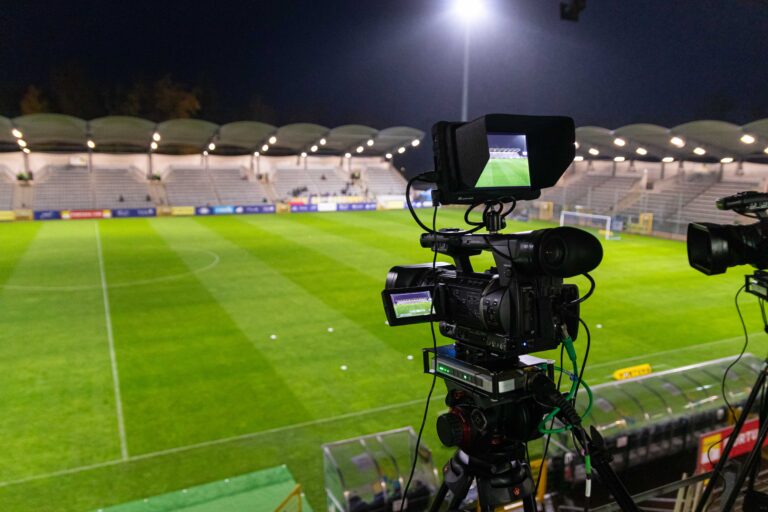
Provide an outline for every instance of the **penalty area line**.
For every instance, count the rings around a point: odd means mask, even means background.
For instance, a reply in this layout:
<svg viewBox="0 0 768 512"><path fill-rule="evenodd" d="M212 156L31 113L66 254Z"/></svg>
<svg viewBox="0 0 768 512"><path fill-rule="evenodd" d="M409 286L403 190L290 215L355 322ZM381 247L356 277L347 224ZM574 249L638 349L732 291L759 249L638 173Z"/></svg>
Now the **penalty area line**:
<svg viewBox="0 0 768 512"><path fill-rule="evenodd" d="M124 461L129 459L124 421L123 406L121 396L119 376L115 349L107 282L99 227L99 223L95 221L96 243L97 251L105 316L105 321L108 341L111 369L116 407L117 423L120 442L121 457Z"/></svg>
<svg viewBox="0 0 768 512"><path fill-rule="evenodd" d="M194 444L176 447L123 458L36 475L8 481L0 482L0 488L8 487L45 479L71 475L92 470L134 462L137 462L213 446L253 439L267 435L305 428L388 411L425 403L425 398L418 399L344 414L331 417L317 419L265 430L212 440ZM431 401L442 400L443 396L434 396Z"/></svg>

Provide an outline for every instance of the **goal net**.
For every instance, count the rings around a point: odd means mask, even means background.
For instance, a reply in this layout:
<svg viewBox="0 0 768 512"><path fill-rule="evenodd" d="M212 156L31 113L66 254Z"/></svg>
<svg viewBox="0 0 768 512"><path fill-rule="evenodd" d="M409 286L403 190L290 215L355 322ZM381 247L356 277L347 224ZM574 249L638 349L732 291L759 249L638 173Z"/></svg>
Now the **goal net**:
<svg viewBox="0 0 768 512"><path fill-rule="evenodd" d="M612 231L612 220L611 216L569 211L562 211L560 215L560 226L577 226L582 228L593 229L597 230L606 240L614 239L618 239Z"/></svg>

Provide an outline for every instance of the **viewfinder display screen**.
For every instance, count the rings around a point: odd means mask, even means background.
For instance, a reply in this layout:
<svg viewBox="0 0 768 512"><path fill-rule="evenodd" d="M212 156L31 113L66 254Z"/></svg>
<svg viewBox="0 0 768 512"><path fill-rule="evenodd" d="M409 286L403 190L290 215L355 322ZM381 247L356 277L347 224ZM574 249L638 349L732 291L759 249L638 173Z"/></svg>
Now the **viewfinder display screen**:
<svg viewBox="0 0 768 512"><path fill-rule="evenodd" d="M489 159L481 173L475 185L476 188L530 187L531 183L526 136L524 134L494 133L489 132L487 136L489 151Z"/></svg>
<svg viewBox="0 0 768 512"><path fill-rule="evenodd" d="M392 293L390 297L392 302L394 312L397 319L419 317L433 314L432 301L432 297L430 291L420 291L418 292Z"/></svg>

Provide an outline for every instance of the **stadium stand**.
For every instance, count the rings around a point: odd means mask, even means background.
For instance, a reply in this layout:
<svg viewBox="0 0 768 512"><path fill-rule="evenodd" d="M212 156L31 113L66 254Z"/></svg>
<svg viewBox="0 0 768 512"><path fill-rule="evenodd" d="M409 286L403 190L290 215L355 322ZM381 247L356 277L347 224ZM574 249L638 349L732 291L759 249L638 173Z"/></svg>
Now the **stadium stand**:
<svg viewBox="0 0 768 512"><path fill-rule="evenodd" d="M209 173L202 167L172 167L164 180L167 197L170 205L177 206L201 206L221 204L214 188L213 181Z"/></svg>
<svg viewBox="0 0 768 512"><path fill-rule="evenodd" d="M49 166L39 173L34 186L34 209L41 210L89 209L94 207L94 200L91 185L91 175L86 167L58 166Z"/></svg>
<svg viewBox="0 0 768 512"><path fill-rule="evenodd" d="M95 207L100 209L107 208L144 208L154 206L150 196L147 181L141 175L141 171L134 168L96 168L93 174L93 180L95 203Z"/></svg>
<svg viewBox="0 0 768 512"><path fill-rule="evenodd" d="M405 190L406 182L402 175L392 167L378 167L368 166L362 176L366 189L367 195L374 195L403 194Z"/></svg>
<svg viewBox="0 0 768 512"><path fill-rule="evenodd" d="M9 210L13 208L14 183L10 175L5 167L0 167L0 210Z"/></svg>
<svg viewBox="0 0 768 512"><path fill-rule="evenodd" d="M259 182L249 180L243 172L241 168L215 168L210 170L210 174L213 180L218 197L222 204L229 205L247 205L268 202L268 194Z"/></svg>
<svg viewBox="0 0 768 512"><path fill-rule="evenodd" d="M723 223L737 222L742 224L754 222L731 211L722 211L714 208L715 201L720 198L728 196L746 190L757 190L760 184L747 181L724 181L714 183L688 203L683 208L682 217L689 221L693 221Z"/></svg>
<svg viewBox="0 0 768 512"><path fill-rule="evenodd" d="M306 170L302 168L282 168L278 167L275 171L272 180L277 200L286 200L292 197L300 197L308 194L308 184L310 180Z"/></svg>
<svg viewBox="0 0 768 512"><path fill-rule="evenodd" d="M644 190L634 194L633 199L620 211L630 215L638 215L644 212L653 213L655 219L670 219L676 217L679 211L690 201L710 187L716 178L712 175L695 175L686 179L681 179L677 176L655 182L653 190Z"/></svg>

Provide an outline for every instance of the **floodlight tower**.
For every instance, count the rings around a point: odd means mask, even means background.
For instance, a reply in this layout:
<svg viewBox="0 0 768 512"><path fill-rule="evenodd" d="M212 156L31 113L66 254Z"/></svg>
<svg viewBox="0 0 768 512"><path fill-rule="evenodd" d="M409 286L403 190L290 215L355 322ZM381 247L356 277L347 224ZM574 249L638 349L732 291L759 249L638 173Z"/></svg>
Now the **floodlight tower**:
<svg viewBox="0 0 768 512"><path fill-rule="evenodd" d="M466 122L468 117L468 99L469 77L470 41L471 26L485 16L485 4L484 0L453 0L453 13L458 20L464 25L464 33L465 37L464 44L463 75L462 104L461 121Z"/></svg>

